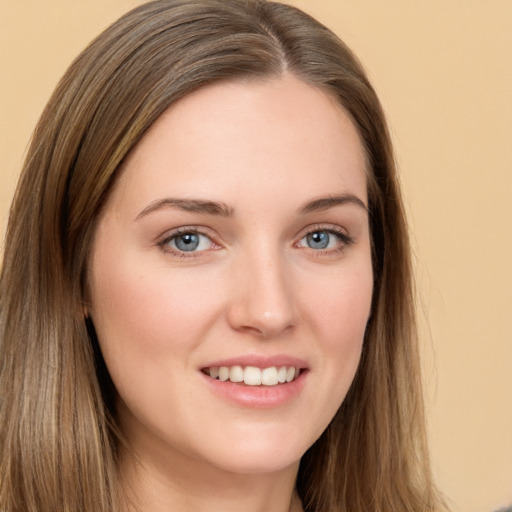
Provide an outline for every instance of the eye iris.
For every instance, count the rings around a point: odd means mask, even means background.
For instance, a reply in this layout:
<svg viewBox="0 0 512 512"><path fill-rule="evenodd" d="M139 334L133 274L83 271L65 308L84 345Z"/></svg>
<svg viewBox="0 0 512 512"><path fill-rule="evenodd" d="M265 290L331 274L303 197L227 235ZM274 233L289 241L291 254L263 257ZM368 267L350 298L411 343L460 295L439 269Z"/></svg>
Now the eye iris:
<svg viewBox="0 0 512 512"><path fill-rule="evenodd" d="M182 251L194 251L199 245L199 235L192 233L186 233L176 237L175 242L177 248Z"/></svg>
<svg viewBox="0 0 512 512"><path fill-rule="evenodd" d="M325 231L319 231L308 234L306 238L307 239L307 243L310 248L317 249L324 249L329 245L330 235Z"/></svg>

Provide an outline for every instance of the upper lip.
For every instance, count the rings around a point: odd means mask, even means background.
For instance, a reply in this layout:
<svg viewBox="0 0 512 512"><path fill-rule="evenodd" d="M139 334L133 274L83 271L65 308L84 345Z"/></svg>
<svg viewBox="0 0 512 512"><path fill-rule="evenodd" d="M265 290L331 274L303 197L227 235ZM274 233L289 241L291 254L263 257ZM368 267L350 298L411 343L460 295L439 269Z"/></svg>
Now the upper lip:
<svg viewBox="0 0 512 512"><path fill-rule="evenodd" d="M307 362L303 359L293 356L281 354L273 355L274 356L253 354L251 355L245 355L237 356L225 359L221 359L210 362L202 367L204 368L241 366L245 367L249 366L261 368L276 367L286 366L304 369L308 367Z"/></svg>

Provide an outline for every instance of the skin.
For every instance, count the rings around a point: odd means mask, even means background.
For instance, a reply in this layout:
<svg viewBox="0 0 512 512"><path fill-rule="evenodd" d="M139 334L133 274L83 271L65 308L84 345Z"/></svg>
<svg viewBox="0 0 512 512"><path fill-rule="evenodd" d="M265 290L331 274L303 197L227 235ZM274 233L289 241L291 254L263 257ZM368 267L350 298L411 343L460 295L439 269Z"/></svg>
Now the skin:
<svg viewBox="0 0 512 512"><path fill-rule="evenodd" d="M210 85L185 97L166 111L129 155L98 223L90 265L91 313L103 355L118 393L118 420L131 448L121 453L122 477L130 496L144 510L205 510L279 512L301 509L293 491L300 458L327 426L346 395L358 365L373 292L364 151L352 122L333 97L289 75L257 82L239 81ZM302 358L307 364L302 390L279 407L252 407L235 403L213 392L202 369L215 360L251 355L273 356L277 354ZM176 230L202 233L198 250L187 252L176 249ZM187 211L178 206L191 199L222 203L222 211ZM310 247L311 231L328 236L329 248ZM311 202L343 196L342 201ZM173 197L172 206L160 201Z"/></svg>

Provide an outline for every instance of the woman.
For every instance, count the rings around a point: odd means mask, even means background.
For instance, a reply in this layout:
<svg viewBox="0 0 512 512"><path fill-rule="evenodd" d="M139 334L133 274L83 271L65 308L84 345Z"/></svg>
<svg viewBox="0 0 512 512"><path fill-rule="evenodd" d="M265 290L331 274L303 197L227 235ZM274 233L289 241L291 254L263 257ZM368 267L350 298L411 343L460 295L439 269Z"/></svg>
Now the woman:
<svg viewBox="0 0 512 512"><path fill-rule="evenodd" d="M85 510L97 511L238 509L284 511L428 511L442 509L428 467L412 296L408 241L388 133L378 99L355 57L330 31L297 9L260 0L170 0L148 3L127 14L96 39L72 64L50 101L36 129L12 207L1 278L1 432L0 509L7 511Z"/></svg>

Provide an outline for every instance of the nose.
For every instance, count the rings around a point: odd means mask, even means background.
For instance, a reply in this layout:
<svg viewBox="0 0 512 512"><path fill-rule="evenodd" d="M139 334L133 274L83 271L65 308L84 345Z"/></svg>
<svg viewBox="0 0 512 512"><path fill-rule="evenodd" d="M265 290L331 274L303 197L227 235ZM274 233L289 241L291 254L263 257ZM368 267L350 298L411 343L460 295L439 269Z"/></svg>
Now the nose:
<svg viewBox="0 0 512 512"><path fill-rule="evenodd" d="M227 311L228 321L233 329L264 338L274 338L291 329L296 325L297 319L295 304L296 297L293 288L292 277L286 263L275 251L270 252L260 251L259 254L252 253L252 257L240 258L244 260L238 264L231 277L233 293Z"/></svg>

